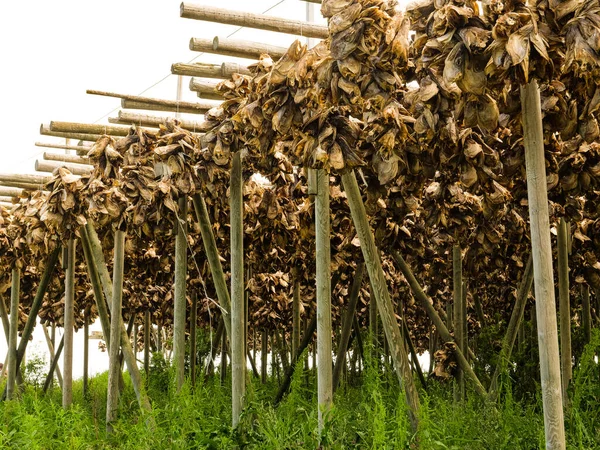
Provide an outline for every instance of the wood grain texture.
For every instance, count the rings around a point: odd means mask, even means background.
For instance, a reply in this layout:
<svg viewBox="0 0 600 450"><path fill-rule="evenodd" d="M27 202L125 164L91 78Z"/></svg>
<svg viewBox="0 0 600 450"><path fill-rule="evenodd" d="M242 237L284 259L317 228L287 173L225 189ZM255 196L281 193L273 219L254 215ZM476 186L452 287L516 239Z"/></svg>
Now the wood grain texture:
<svg viewBox="0 0 600 450"><path fill-rule="evenodd" d="M185 359L186 347L185 343L187 302L186 295L187 261L188 252L187 231L187 205L188 199L184 196L179 198L178 202L177 225L177 231L175 245L175 261L174 294L173 343L173 363L175 370L175 379L177 391L181 389L185 381Z"/></svg>
<svg viewBox="0 0 600 450"><path fill-rule="evenodd" d="M74 331L74 293L75 271L75 259L76 255L75 250L76 242L74 238L70 238L67 244L67 268L65 274L65 292L64 315L64 344L63 367L63 381L62 402L63 408L70 408L73 398L73 353Z"/></svg>
<svg viewBox="0 0 600 450"><path fill-rule="evenodd" d="M559 293L560 333L561 380L563 403L564 408L568 406L568 389L572 376L572 358L571 335L571 320L569 269L569 238L568 225L563 216L559 222L557 239L558 251L558 271Z"/></svg>

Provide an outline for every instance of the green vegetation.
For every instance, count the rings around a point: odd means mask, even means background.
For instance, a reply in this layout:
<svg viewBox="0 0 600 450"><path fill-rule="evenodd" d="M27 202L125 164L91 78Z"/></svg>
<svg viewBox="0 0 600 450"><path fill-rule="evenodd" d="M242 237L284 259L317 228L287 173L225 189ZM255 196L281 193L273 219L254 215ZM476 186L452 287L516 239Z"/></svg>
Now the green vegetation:
<svg viewBox="0 0 600 450"><path fill-rule="evenodd" d="M367 366L360 377L349 375L336 394L334 408L329 415L326 430L321 437L317 432L316 390L314 374L302 372L303 361L299 362L290 394L276 407L271 404L278 386L276 378L263 385L249 374L246 409L243 416L241 433L231 432L230 381L221 387L218 375L200 382L193 393L188 385L178 394L170 386L171 371L159 355L155 355L147 391L152 399L156 429L148 430L128 378L120 402L119 421L115 424L116 433L108 438L105 433L105 417L107 373L91 379L89 392L84 399L81 382L76 383L74 389L74 406L68 412L62 409L59 388L45 395L36 383L28 384L18 400L0 404L0 448L31 449L94 449L111 448L134 449L215 449L234 447L264 449L398 449L413 448L418 438L421 449L543 449L544 439L541 399L526 397L517 400L508 375L504 377L501 399L496 407L483 403L472 391L464 404L453 404L452 384L430 380L428 392L421 391L421 428L417 437L411 434L403 395L393 372L382 367ZM565 417L569 448L578 449L600 448L600 370L594 359L596 350L600 347L600 333L596 332L592 343L583 354L573 385L572 407ZM40 369L33 363L29 368Z"/></svg>

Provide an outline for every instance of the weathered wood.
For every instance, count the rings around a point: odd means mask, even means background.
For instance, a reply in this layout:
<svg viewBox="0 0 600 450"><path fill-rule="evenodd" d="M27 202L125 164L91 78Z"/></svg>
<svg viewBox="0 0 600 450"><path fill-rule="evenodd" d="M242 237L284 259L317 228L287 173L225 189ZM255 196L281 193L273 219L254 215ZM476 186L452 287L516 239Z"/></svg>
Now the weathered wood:
<svg viewBox="0 0 600 450"><path fill-rule="evenodd" d="M176 63L171 65L171 73L175 75L188 76L195 76L208 78L225 79L229 79L233 74L237 73L245 75L250 75L251 73L248 68L237 63L232 63L217 64L197 63Z"/></svg>
<svg viewBox="0 0 600 450"><path fill-rule="evenodd" d="M205 201L200 193L196 193L192 198L196 217L199 224L203 244L213 280L225 326L228 335L231 340L231 302L229 292L220 259L210 219Z"/></svg>
<svg viewBox="0 0 600 450"><path fill-rule="evenodd" d="M152 128L158 128L161 124L165 124L169 120L173 120L175 117L165 116L159 116L144 114L140 114L129 112L130 111L119 110L117 118L109 118L108 121L112 123L118 123L123 125L136 126L142 126ZM187 120L185 119L177 118L180 127L192 132L197 132L204 131L207 126L205 122Z"/></svg>
<svg viewBox="0 0 600 450"><path fill-rule="evenodd" d="M581 284L582 308L582 324L584 332L584 343L587 344L591 341L591 325L592 321L591 312L590 299L589 286L586 284Z"/></svg>
<svg viewBox="0 0 600 450"><path fill-rule="evenodd" d="M57 346L55 355L50 365L48 373L46 377L42 392L46 393L52 382L54 376L54 372L58 366L58 362L64 347L64 334L60 341L58 346Z"/></svg>
<svg viewBox="0 0 600 450"><path fill-rule="evenodd" d="M286 19L254 13L230 10L202 5L183 2L180 7L180 17L211 22L234 25L244 27L278 32L306 37L319 38L324 39L328 37L328 31L327 26L296 20Z"/></svg>
<svg viewBox="0 0 600 450"><path fill-rule="evenodd" d="M524 271L522 280L517 291L516 299L506 333L503 340L498 362L491 380L488 397L492 401L496 401L498 392L498 379L500 374L505 368L511 356L519 326L523 319L527 299L532 287L533 281L533 260L532 255L530 255Z"/></svg>
<svg viewBox="0 0 600 450"><path fill-rule="evenodd" d="M149 376L150 360L150 340L151 342L150 332L152 324L151 323L151 316L150 311L151 310L147 309L144 314L144 371L146 379L147 384Z"/></svg>
<svg viewBox="0 0 600 450"><path fill-rule="evenodd" d="M65 144L45 143L37 142L33 145L40 147L58 149L69 150L73 150L79 152L83 152L87 153L91 148L91 146L71 145ZM60 154L64 156L66 155Z"/></svg>
<svg viewBox="0 0 600 450"><path fill-rule="evenodd" d="M221 384L222 386L225 382L227 374L227 337L225 333L222 334L221 351L221 355L220 378Z"/></svg>
<svg viewBox="0 0 600 450"><path fill-rule="evenodd" d="M2 186L0 184L0 195L12 198L17 198L22 194L23 190L24 189L10 187Z"/></svg>
<svg viewBox="0 0 600 450"><path fill-rule="evenodd" d="M325 425L325 416L331 408L333 400L332 345L331 304L331 262L330 239L331 228L330 221L330 189L329 172L320 168L317 172L317 194L315 200L316 267L317 324L317 360L318 414L319 431L322 431Z"/></svg>
<svg viewBox="0 0 600 450"><path fill-rule="evenodd" d="M189 85L189 89L192 91L197 92L198 96L199 97L204 99L223 100L223 95L219 92L216 91L216 87L220 82L220 80L216 80L204 78L191 77Z"/></svg>
<svg viewBox="0 0 600 450"><path fill-rule="evenodd" d="M300 281L296 269L293 274L293 281L294 285L293 289L292 310L292 355L296 353L300 342Z"/></svg>
<svg viewBox="0 0 600 450"><path fill-rule="evenodd" d="M120 340L120 344L136 396L139 404L142 409L149 412L152 409L146 393L143 388L141 377L125 325L121 322ZM101 244L93 226L93 222L89 219L85 226L91 252L92 261L99 276L107 303L111 304L113 287L111 279L105 262ZM154 425L151 417L147 422L151 428Z"/></svg>
<svg viewBox="0 0 600 450"><path fill-rule="evenodd" d="M74 238L69 238L67 245L67 268L65 274L65 292L64 315L64 345L63 368L63 379L62 402L63 408L68 408L72 405L73 387L73 353L74 331L74 301L75 263L75 250L76 242Z"/></svg>
<svg viewBox="0 0 600 450"><path fill-rule="evenodd" d="M250 362L253 376L257 378L261 378L257 369L255 360L252 355L249 349L246 353L248 359Z"/></svg>
<svg viewBox="0 0 600 450"><path fill-rule="evenodd" d="M393 311L393 307L383 271L380 258L368 220L354 171L349 171L342 174L342 184L347 196L353 221L358 235L363 256L369 276L371 286L375 297L385 333L391 348L392 357L397 376L404 389L408 408L411 426L415 432L418 428L419 399L406 352L398 324Z"/></svg>
<svg viewBox="0 0 600 450"><path fill-rule="evenodd" d="M127 136L130 131L130 127L101 124L93 124L59 121L51 121L49 125L51 131L58 132L77 133L94 134L116 136Z"/></svg>
<svg viewBox="0 0 600 450"><path fill-rule="evenodd" d="M285 350L283 335L283 329L281 336L277 330L274 331L275 344L277 348L284 372L289 368L289 362L287 358L287 354Z"/></svg>
<svg viewBox="0 0 600 450"><path fill-rule="evenodd" d="M452 251L453 273L453 290L454 316L454 332L456 344L465 355L465 347L464 323L466 320L466 312L463 306L463 298L462 259L461 249L459 245L454 245ZM454 396L455 402L460 402L464 400L465 390L465 385L463 373L459 366L456 376L457 385L455 387Z"/></svg>
<svg viewBox="0 0 600 450"><path fill-rule="evenodd" d="M571 313L569 293L570 289L569 276L569 264L568 257L569 235L567 223L563 217L559 222L557 239L558 251L558 270L559 292L560 335L560 349L561 379L563 406L567 407L569 403L568 398L568 389L572 376L572 358L571 335Z"/></svg>
<svg viewBox="0 0 600 450"><path fill-rule="evenodd" d="M266 329L262 329L261 348L261 381L264 385L267 380L267 368L268 360L267 362L268 352L268 334Z"/></svg>
<svg viewBox="0 0 600 450"><path fill-rule="evenodd" d="M197 356L196 343L197 335L196 337L197 319L197 299L198 301L197 291L193 290L191 293L191 298L192 302L190 312L190 378L191 386L195 388L196 380L196 372Z"/></svg>
<svg viewBox="0 0 600 450"><path fill-rule="evenodd" d="M88 372L89 362L89 311L86 307L84 314L84 325L83 329L84 335L84 343L83 366L83 392L84 396L87 396L89 388L89 376Z"/></svg>
<svg viewBox="0 0 600 450"><path fill-rule="evenodd" d="M537 82L533 80L521 87L521 102L527 181L528 200L533 258L538 337L546 445L547 450L565 449L565 439L560 367L554 287L546 178L546 169L540 95Z"/></svg>
<svg viewBox="0 0 600 450"><path fill-rule="evenodd" d="M90 165L89 158L76 155L58 153L50 152L43 152L43 159L47 161L56 161L64 163L70 163L86 165Z"/></svg>
<svg viewBox="0 0 600 450"><path fill-rule="evenodd" d="M245 350L244 277L243 218L243 188L241 152L237 151L233 156L230 183L230 191L231 275L231 335L232 397L232 425L234 429L238 426L244 404L245 388L246 359Z"/></svg>
<svg viewBox="0 0 600 450"><path fill-rule="evenodd" d="M50 364L54 360L56 356L53 342L48 332L46 325L42 323L42 328L46 341L50 358ZM59 386L62 390L63 382L62 375L59 367L56 366L55 370Z"/></svg>
<svg viewBox="0 0 600 450"><path fill-rule="evenodd" d="M235 57L251 59L257 60L263 54L267 54L275 61L285 55L288 49L287 47L281 47L260 42L256 42L215 37L213 39L191 38L189 44L189 49L195 51L218 54Z"/></svg>
<svg viewBox="0 0 600 450"><path fill-rule="evenodd" d="M20 285L20 268L13 268L11 275L11 300L9 325L7 371L6 396L8 400L12 400L15 396L16 378L18 370L17 355L18 325L19 309Z"/></svg>
<svg viewBox="0 0 600 450"><path fill-rule="evenodd" d="M87 141L94 142L103 136L100 134L87 134L83 133L63 132L57 132L51 130L49 124L41 124L40 126L39 133L44 136L50 136L62 138L67 139L73 139L83 141Z"/></svg>
<svg viewBox="0 0 600 450"><path fill-rule="evenodd" d="M415 348L413 343L405 320L402 320L402 324L404 333L403 333L406 344L407 343L411 357L411 361L423 388L427 391L427 383L421 368Z"/></svg>
<svg viewBox="0 0 600 450"><path fill-rule="evenodd" d="M348 350L353 321L356 311L365 268L364 262L357 265L352 284L347 308L343 318L342 330L339 341L333 373L332 383L333 393L337 390L342 370L345 365L346 354Z"/></svg>
<svg viewBox="0 0 600 450"><path fill-rule="evenodd" d="M43 188L45 184L53 178L51 176L30 174L10 174L2 173L0 176L0 184L7 186L12 186L8 182L17 183L24 185L28 185L32 186L32 189L39 189ZM14 190L9 190L15 193L7 194L8 195L18 196L22 190L18 193ZM0 190L0 194L4 194L4 193L9 191L8 189L4 188Z"/></svg>
<svg viewBox="0 0 600 450"><path fill-rule="evenodd" d="M297 353L293 357L290 365L284 376L283 380L280 386L274 401L275 404L278 404L289 389L291 384L291 380L299 358L312 340L314 334L317 327L317 315L314 315L309 323L298 348ZM272 352L274 353L273 347ZM274 376L274 369L273 374Z"/></svg>
<svg viewBox="0 0 600 450"><path fill-rule="evenodd" d="M109 369L107 399L106 416L106 429L107 433L113 433L113 423L116 419L117 415L119 392L119 373L121 369L121 365L119 359L119 346L114 344L119 338L121 332L122 320L122 299L123 293L124 259L125 233L121 230L116 230L114 234L113 279L112 291L111 314L110 333L112 345L109 350Z"/></svg>
<svg viewBox="0 0 600 450"><path fill-rule="evenodd" d="M222 335L224 332L224 323L222 318L220 318L218 325L216 330L214 340L211 333L212 344L211 355L210 359L206 368L206 375L214 375L214 363L218 350Z"/></svg>
<svg viewBox="0 0 600 450"><path fill-rule="evenodd" d="M36 160L34 167L36 171L41 172L53 173L57 169L61 167L67 168L72 174L77 175L87 175L91 173L94 167L90 165L82 165L70 163L65 163L56 161L52 161Z"/></svg>
<svg viewBox="0 0 600 450"><path fill-rule="evenodd" d="M95 90L87 90L86 93L96 95L120 98L122 108L127 109L142 109L164 111L199 114L202 114L214 107L220 104L217 102L211 102L197 103L173 100L169 100L115 93Z"/></svg>
<svg viewBox="0 0 600 450"><path fill-rule="evenodd" d="M187 300L186 295L187 259L187 252L188 248L187 237L187 231L188 227L187 222L188 200L186 196L181 196L178 201L177 230L175 246L175 264L173 328L173 363L175 370L175 383L178 391L182 388L185 381L185 341Z"/></svg>
<svg viewBox="0 0 600 450"><path fill-rule="evenodd" d="M412 272L400 254L396 251L392 251L392 254L408 283L415 298L425 310L438 331L441 339L445 342L454 342L453 338L441 317L435 309L432 302L425 293ZM482 396L486 396L487 392L477 377L462 351L457 347L455 351L458 364L469 380L473 383L475 391Z"/></svg>

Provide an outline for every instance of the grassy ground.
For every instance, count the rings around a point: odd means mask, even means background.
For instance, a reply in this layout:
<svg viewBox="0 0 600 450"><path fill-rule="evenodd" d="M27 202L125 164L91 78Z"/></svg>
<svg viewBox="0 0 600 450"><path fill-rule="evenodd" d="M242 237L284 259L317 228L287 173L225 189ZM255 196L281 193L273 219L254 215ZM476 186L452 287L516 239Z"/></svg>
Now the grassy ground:
<svg viewBox="0 0 600 450"><path fill-rule="evenodd" d="M431 381L427 392L421 390L420 430L416 436L410 432L403 396L393 373L368 368L359 380L344 385L336 394L334 408L329 415L325 432L320 437L317 431L316 391L312 374L306 378L299 370L293 382L291 394L276 408L271 403L278 386L275 379L264 385L249 376L246 409L241 433L233 433L230 428L230 381L221 386L217 376L199 384L193 394L188 386L176 394L170 387L168 369L159 363L153 370L148 388L152 401L155 429L149 429L139 409L131 386L127 383L120 402L120 418L111 437L105 434L105 411L107 375L103 374L92 379L87 397L83 397L81 381L74 385L74 406L68 411L62 410L60 390L56 389L44 396L38 387L29 384L18 401L0 403L0 448L37 449L91 449L112 448L135 449L215 449L234 447L264 449L313 449L318 448L347 449L394 449L413 448L417 439L421 449L544 449L544 432L540 400L532 397L526 402L515 400L506 377L501 401L495 406L486 404L471 392L465 404L455 405L452 399L452 385ZM594 354L592 348L583 359L573 387L573 404L565 419L569 449L600 449L600 397L599 368L593 361Z"/></svg>

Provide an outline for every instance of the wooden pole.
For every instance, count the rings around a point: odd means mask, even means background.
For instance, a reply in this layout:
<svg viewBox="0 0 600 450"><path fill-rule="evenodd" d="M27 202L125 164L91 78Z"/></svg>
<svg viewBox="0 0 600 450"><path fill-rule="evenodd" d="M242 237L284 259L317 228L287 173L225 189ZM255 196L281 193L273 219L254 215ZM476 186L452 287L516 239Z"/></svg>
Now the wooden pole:
<svg viewBox="0 0 600 450"><path fill-rule="evenodd" d="M562 217L559 222L557 239L558 249L558 270L559 292L560 332L561 379L562 383L562 398L564 407L568 407L568 387L572 377L572 361L570 303L569 293L570 289L569 278L568 245L568 230L566 221Z"/></svg>
<svg viewBox="0 0 600 450"><path fill-rule="evenodd" d="M358 264L355 272L346 313L344 315L341 335L339 339L339 343L337 351L333 373L332 386L334 392L337 390L342 370L345 365L346 353L348 351L350 336L358 302L361 287L365 268L364 263Z"/></svg>
<svg viewBox="0 0 600 450"><path fill-rule="evenodd" d="M196 381L196 365L197 361L196 354L196 344L197 310L197 291L193 290L191 293L191 297L192 303L190 313L190 378L192 387L195 387Z"/></svg>
<svg viewBox="0 0 600 450"><path fill-rule="evenodd" d="M521 101L526 167L528 199L534 271L534 279L538 336L546 444L548 450L565 449L564 419L563 415L560 368L554 289L547 190L543 132L539 89L536 81L532 80L527 84L521 86Z"/></svg>
<svg viewBox="0 0 600 450"><path fill-rule="evenodd" d="M130 127L101 124L93 124L57 121L51 121L49 125L51 131L73 133L98 134L102 135L121 136L123 137L128 135L130 131Z"/></svg>
<svg viewBox="0 0 600 450"><path fill-rule="evenodd" d="M42 323L42 328L45 336L48 348L50 359L51 365L54 360L56 355L55 353L54 344L48 332L46 325ZM63 385L62 375L59 367L57 366L55 369L58 382L61 389Z"/></svg>
<svg viewBox="0 0 600 450"><path fill-rule="evenodd" d="M199 224L204 248L211 272L225 326L227 332L227 336L231 339L231 315L230 317L231 305L230 296L222 266L220 260L215 238L213 233L212 226L205 201L201 194L197 193L193 197L194 208L197 220Z"/></svg>
<svg viewBox="0 0 600 450"><path fill-rule="evenodd" d="M72 132L58 132L50 130L49 124L41 124L39 131L40 135L47 136L51 136L66 139L73 139L81 141L85 141L94 142L103 136L99 134L74 133Z"/></svg>
<svg viewBox="0 0 600 450"><path fill-rule="evenodd" d="M52 176L46 176L31 174L0 174L0 183L7 187L12 185L6 183L17 183L17 184L30 186L34 189L42 189L46 183L52 180ZM12 194L4 194L1 190L0 192L4 195L9 195L18 196L20 192Z"/></svg>
<svg viewBox="0 0 600 450"><path fill-rule="evenodd" d="M224 99L222 94L215 89L220 82L220 80L216 80L204 78L198 78L194 77L190 79L189 85L189 89L197 93L198 97L205 99L222 100Z"/></svg>
<svg viewBox="0 0 600 450"><path fill-rule="evenodd" d="M360 242L364 260L367 268L371 285L382 321L384 330L391 348L392 357L397 376L404 389L409 412L410 420L413 431L418 430L419 399L409 363L407 354L393 310L393 307L383 271L380 258L368 220L354 171L349 171L342 174L342 183L347 196L353 220Z"/></svg>
<svg viewBox="0 0 600 450"><path fill-rule="evenodd" d="M317 325L317 360L318 414L319 433L323 430L325 423L325 416L331 408L333 397L332 363L331 290L330 219L329 190L329 173L320 168L317 172L317 193L315 201L316 264Z"/></svg>
<svg viewBox="0 0 600 450"><path fill-rule="evenodd" d="M64 144L46 143L36 142L34 145L38 147L69 150L74 150L79 153L79 152L83 152L87 154L92 147L93 146L73 145ZM70 155L62 153L57 155L66 156Z"/></svg>
<svg viewBox="0 0 600 450"><path fill-rule="evenodd" d="M206 375L214 375L214 362L216 357L223 332L224 328L224 324L222 319L220 317L218 325L216 330L214 339L212 341L211 357L209 363L206 369Z"/></svg>
<svg viewBox="0 0 600 450"><path fill-rule="evenodd" d="M300 281L298 276L297 271L294 271L293 278L294 288L293 286L292 317L292 355L296 354L300 341Z"/></svg>
<svg viewBox="0 0 600 450"><path fill-rule="evenodd" d="M460 245L454 245L452 250L453 272L453 290L454 316L454 332L456 344L465 355L465 338L464 333L465 311L463 308L463 294L462 290L463 286L462 273L462 257ZM465 388L464 376L462 371L459 366L456 376L457 385L455 387L454 396L455 402L460 402L464 400Z"/></svg>
<svg viewBox="0 0 600 450"><path fill-rule="evenodd" d="M76 242L74 238L69 238L67 245L67 268L65 274L65 292L64 315L64 344L63 367L63 380L62 403L63 408L68 408L72 405L73 385L73 353L74 331L74 293L75 271L75 250Z"/></svg>
<svg viewBox="0 0 600 450"><path fill-rule="evenodd" d="M84 335L84 343L83 366L83 392L84 396L87 396L89 389L88 371L89 363L89 311L86 307L84 314L84 325L83 329Z"/></svg>
<svg viewBox="0 0 600 450"><path fill-rule="evenodd" d="M591 314L590 299L589 286L585 284L581 284L582 306L582 323L584 331L584 343L587 344L591 341L591 325L592 321Z"/></svg>
<svg viewBox="0 0 600 450"><path fill-rule="evenodd" d="M151 323L151 317L150 310L146 309L144 316L144 370L147 384L149 376L150 360L150 332L152 324Z"/></svg>
<svg viewBox="0 0 600 450"><path fill-rule="evenodd" d="M222 334L221 353L221 362L220 377L222 386L225 382L227 374L227 337L225 333Z"/></svg>
<svg viewBox="0 0 600 450"><path fill-rule="evenodd" d="M120 110L116 119L108 118L109 122L133 126L142 126L152 128L158 128L161 124L165 124L169 120L174 118L167 116L159 116L133 113L128 111ZM204 127L206 127L206 122L194 121L178 118L180 128L182 128L192 132L197 132L204 131Z"/></svg>
<svg viewBox="0 0 600 450"><path fill-rule="evenodd" d="M326 39L328 36L328 30L327 26L319 25L301 21L280 18L259 14L255 14L247 12L236 11L183 2L180 7L180 17L191 19L234 25L244 27L278 32L308 37Z"/></svg>
<svg viewBox="0 0 600 450"><path fill-rule="evenodd" d="M19 310L20 284L20 268L13 268L11 276L11 299L8 344L7 374L8 373L6 388L6 396L8 400L12 400L15 396L16 378L18 370L17 357L18 324Z"/></svg>
<svg viewBox="0 0 600 450"><path fill-rule="evenodd" d="M232 359L231 363L232 369L232 425L234 429L238 426L243 407L245 391L245 379L246 365L245 342L244 273L243 237L243 189L241 152L237 151L233 155L230 184L231 258L231 353Z"/></svg>
<svg viewBox="0 0 600 450"><path fill-rule="evenodd" d="M122 101L122 107L126 109L147 109L165 111L202 114L212 108L220 104L217 102L208 102L202 103L186 102L145 97L94 90L87 90L86 93L88 94L120 98Z"/></svg>
<svg viewBox="0 0 600 450"><path fill-rule="evenodd" d="M214 37L214 39L191 38L189 44L189 49L195 51L218 54L235 57L251 59L257 60L262 54L267 54L275 61L287 53L288 48L271 45L265 43Z"/></svg>
<svg viewBox="0 0 600 450"><path fill-rule="evenodd" d="M43 159L47 161L56 161L64 163L71 163L85 165L90 165L89 158L76 155L63 154L59 153L49 152L43 152Z"/></svg>
<svg viewBox="0 0 600 450"><path fill-rule="evenodd" d="M402 322L405 340L408 346L411 355L412 363L418 376L422 386L427 391L427 383L422 371L414 345L410 336L408 328L404 319Z"/></svg>
<svg viewBox="0 0 600 450"><path fill-rule="evenodd" d="M54 374L55 369L58 369L58 361L60 357L64 347L64 335L63 335L56 350L56 353L51 363L43 388L42 393L46 393L52 382Z"/></svg>
<svg viewBox="0 0 600 450"><path fill-rule="evenodd" d="M114 234L114 248L113 279L110 329L111 341L114 343L118 341L121 332L122 320L122 306L124 263L125 232L121 230L116 230ZM107 401L106 418L106 430L109 434L113 432L113 423L116 419L117 415L119 392L119 374L120 370L119 351L119 345L112 345L109 349L109 371Z"/></svg>
<svg viewBox="0 0 600 450"><path fill-rule="evenodd" d="M515 302L507 330L503 340L502 346L497 365L490 384L489 393L489 399L494 402L497 398L498 390L497 384L499 375L505 368L511 356L518 330L520 324L523 320L527 299L532 287L534 274L533 273L533 259L530 254L517 294Z"/></svg>
<svg viewBox="0 0 600 450"><path fill-rule="evenodd" d="M143 388L141 377L125 325L121 322L120 343L124 358L139 405L144 410L150 412L152 408L146 393ZM101 244L94 228L92 222L89 218L85 227L87 232L81 235L88 237L89 246L91 251L92 263L95 267L102 285L103 290L108 303L112 303L113 293L113 285L105 262ZM155 426L151 418L147 421L150 427ZM98 311L100 315L100 307Z"/></svg>
<svg viewBox="0 0 600 450"><path fill-rule="evenodd" d="M175 248L175 271L174 294L173 344L173 363L175 367L175 380L177 391L181 389L185 381L185 340L187 303L186 294L187 258L187 197L184 196L179 198L178 203L177 230Z"/></svg>
<svg viewBox="0 0 600 450"><path fill-rule="evenodd" d="M173 75L188 76L195 76L208 78L225 79L231 78L233 74L237 73L245 75L251 75L250 71L246 66L242 66L237 63L208 64L199 62L197 63L174 63L171 67L171 72Z"/></svg>
<svg viewBox="0 0 600 450"><path fill-rule="evenodd" d="M268 349L268 334L266 328L262 330L261 349L261 381L264 385L267 380L267 367L268 361L267 363Z"/></svg>
<svg viewBox="0 0 600 450"><path fill-rule="evenodd" d="M82 165L52 161L37 160L36 159L34 169L39 172L44 172L53 173L57 168L63 167L67 168L72 174L77 175L85 175L89 174L93 170L93 166L89 165Z"/></svg>

